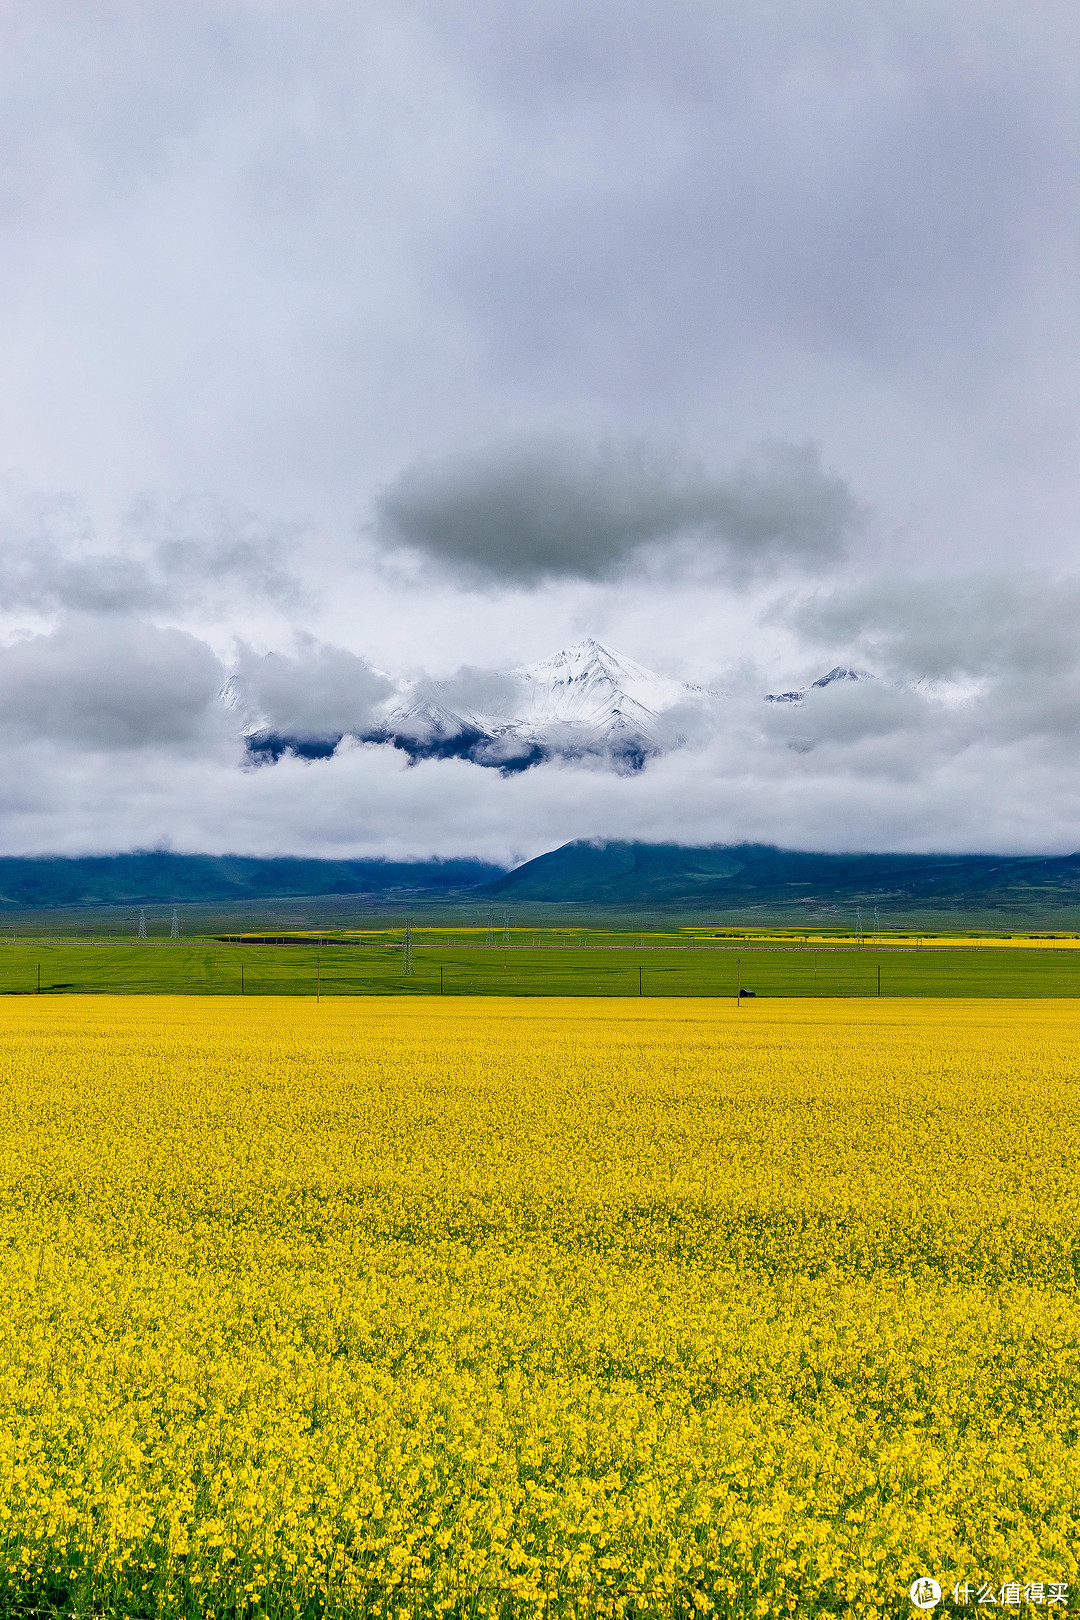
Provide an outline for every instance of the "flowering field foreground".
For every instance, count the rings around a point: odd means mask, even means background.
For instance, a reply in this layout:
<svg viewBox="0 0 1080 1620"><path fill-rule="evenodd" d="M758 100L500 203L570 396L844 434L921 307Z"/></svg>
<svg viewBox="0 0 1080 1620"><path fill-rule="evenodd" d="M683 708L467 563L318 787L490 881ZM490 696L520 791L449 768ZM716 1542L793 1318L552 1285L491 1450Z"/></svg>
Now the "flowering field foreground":
<svg viewBox="0 0 1080 1620"><path fill-rule="evenodd" d="M922 1574L963 1595L1025 1588L1035 1603L1076 1584L1080 1521L1080 1370L1077 1001L763 1003L369 999L357 1002L77 997L1 1008L0 1594L10 1613L41 1604L114 1615L440 1613L913 1614L907 1588Z"/></svg>

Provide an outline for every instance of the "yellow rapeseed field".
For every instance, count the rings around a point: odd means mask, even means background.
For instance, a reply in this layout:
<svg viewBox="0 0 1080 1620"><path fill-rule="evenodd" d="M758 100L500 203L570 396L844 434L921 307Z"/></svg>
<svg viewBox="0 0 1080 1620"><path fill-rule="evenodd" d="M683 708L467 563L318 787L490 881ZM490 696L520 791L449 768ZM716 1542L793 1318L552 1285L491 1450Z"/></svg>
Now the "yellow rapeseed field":
<svg viewBox="0 0 1080 1620"><path fill-rule="evenodd" d="M1074 1002L780 1002L393 999L334 1001L74 997L6 1002L0 1012L0 1605L120 1615L438 1613L913 1614L907 1588L921 1574L974 1603L981 1589L1008 1605L1014 1585L1049 1615L1077 1605L1080 1493L1079 1005Z"/></svg>

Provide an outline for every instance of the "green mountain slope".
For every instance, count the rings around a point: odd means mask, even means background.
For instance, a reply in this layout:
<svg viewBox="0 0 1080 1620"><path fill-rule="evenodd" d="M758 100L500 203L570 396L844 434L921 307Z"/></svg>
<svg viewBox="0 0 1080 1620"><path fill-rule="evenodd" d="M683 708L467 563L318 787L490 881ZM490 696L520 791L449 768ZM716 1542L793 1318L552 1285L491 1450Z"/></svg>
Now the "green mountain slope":
<svg viewBox="0 0 1080 1620"><path fill-rule="evenodd" d="M435 895L471 888L495 877L502 869L491 864L472 860L394 863L375 860L330 860L228 856L177 855L165 852L148 852L102 857L0 858L0 908L23 910L91 905L236 902L299 896L416 894Z"/></svg>
<svg viewBox="0 0 1080 1620"><path fill-rule="evenodd" d="M1080 909L1080 854L1058 857L1018 857L985 855L823 854L789 851L761 844L692 848L663 844L574 842L531 861L488 885L486 892L514 902L582 903L608 908L660 906L739 911L750 909L802 913L809 917L860 904L906 913L943 910L970 913Z"/></svg>

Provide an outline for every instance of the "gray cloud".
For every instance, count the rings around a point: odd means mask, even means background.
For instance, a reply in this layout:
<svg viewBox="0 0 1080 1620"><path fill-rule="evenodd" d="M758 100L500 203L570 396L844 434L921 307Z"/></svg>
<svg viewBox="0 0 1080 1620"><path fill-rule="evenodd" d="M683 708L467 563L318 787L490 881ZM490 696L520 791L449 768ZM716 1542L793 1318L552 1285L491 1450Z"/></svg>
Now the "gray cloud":
<svg viewBox="0 0 1080 1620"><path fill-rule="evenodd" d="M543 764L512 779L457 758L409 764L393 747L344 742L329 759L284 758L271 769L244 773L215 698L222 667L198 638L113 617L68 620L50 635L26 638L0 650L0 725L7 769L0 790L0 838L8 851L114 849L161 842L182 849L414 854L474 852L512 861L574 837L632 837L704 843L750 837L810 848L1068 849L1074 847L1080 790L1080 666L1046 675L1013 666L963 702L945 701L932 690L899 687L891 679L831 685L811 693L802 707L768 705L750 689L730 701L683 746L627 778L593 762ZM249 696L280 731L316 737L355 728L385 699L390 682L355 654L309 640L286 655L261 656L241 647L238 668ZM492 678L466 669L451 683L457 696L491 697Z"/></svg>
<svg viewBox="0 0 1080 1620"><path fill-rule="evenodd" d="M935 711L925 694L884 681L875 680L849 684L838 682L820 690L810 690L802 704L763 704L762 727L769 739L782 739L801 751L824 744L836 744L843 747L862 743L870 739L934 730L951 723L948 715Z"/></svg>
<svg viewBox="0 0 1080 1620"><path fill-rule="evenodd" d="M387 540L406 545L449 567L479 578L527 584L550 578L609 579L645 547L689 541L738 574L748 576L779 567L819 567L837 561L860 519L859 507L842 479L826 471L814 446L763 445L725 476L713 475L686 457L639 442L605 442L595 448L563 438L511 443L461 457L417 463L382 493L377 504L378 530Z"/></svg>
<svg viewBox="0 0 1080 1620"><path fill-rule="evenodd" d="M215 609L242 594L247 600L299 607L306 597L285 559L293 536L283 527L263 524L249 514L230 512L216 503L190 499L168 503L141 500L128 511L112 544L103 544L87 512L74 499L37 497L9 498L0 526L0 608L17 611L132 614L160 610Z"/></svg>
<svg viewBox="0 0 1080 1620"><path fill-rule="evenodd" d="M1065 852L1076 848L1080 795L1080 766L1052 739L954 735L932 720L862 737L824 741L802 754L780 741L766 747L748 714L707 746L666 756L630 778L602 769L546 765L512 778L456 759L411 764L392 747L343 743L331 758L311 761L288 757L271 769L241 772L223 753L183 754L173 749L83 755L73 770L70 755L41 737L9 748L0 793L0 825L8 852L113 850L159 844L192 851L420 856L471 852L510 862L578 837L709 843L751 838L810 849L913 849Z"/></svg>
<svg viewBox="0 0 1080 1620"><path fill-rule="evenodd" d="M216 734L215 699L225 672L207 644L186 632L120 619L74 618L66 620L51 634L26 637L0 649L0 727L9 736L59 741L74 751L110 752L153 747L187 748L209 745Z"/></svg>
<svg viewBox="0 0 1080 1620"><path fill-rule="evenodd" d="M361 657L342 648L318 643L311 638L300 638L295 654L258 654L244 644L240 645L230 690L247 729L293 739L334 741L346 732L364 732L370 728L382 703L395 691L394 683Z"/></svg>
<svg viewBox="0 0 1080 1620"><path fill-rule="evenodd" d="M838 683L802 706L802 713L771 715L768 724L773 735L841 743L880 729L882 736L891 729L911 755L910 769L918 773L930 755L956 758L989 746L1051 746L1063 786L1080 767L1080 579L1019 574L1009 577L981 573L966 576L876 579L807 601L787 602L780 613L810 642L834 649L838 642L887 678L845 689ZM997 790L986 784L988 815Z"/></svg>
<svg viewBox="0 0 1080 1620"><path fill-rule="evenodd" d="M835 647L839 641L904 678L1000 678L1029 677L1049 681L1077 667L1080 657L1080 581L1017 572L1010 575L979 573L908 578L892 575L841 587L821 597L788 600L776 614L821 645Z"/></svg>

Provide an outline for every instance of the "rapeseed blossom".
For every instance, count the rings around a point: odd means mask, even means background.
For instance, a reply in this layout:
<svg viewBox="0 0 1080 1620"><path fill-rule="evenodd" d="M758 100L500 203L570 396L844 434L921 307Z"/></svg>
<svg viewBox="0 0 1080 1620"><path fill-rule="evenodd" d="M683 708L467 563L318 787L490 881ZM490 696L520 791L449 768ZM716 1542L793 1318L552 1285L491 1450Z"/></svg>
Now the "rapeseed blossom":
<svg viewBox="0 0 1080 1620"><path fill-rule="evenodd" d="M314 1002L77 997L6 1004L0 1014L0 1582L8 1608L52 1603L80 1615L471 1613L870 1615L911 1612L906 1589L923 1573L941 1583L1075 1582L1080 1529L1077 1078L1076 1002L718 1003L414 999Z"/></svg>

